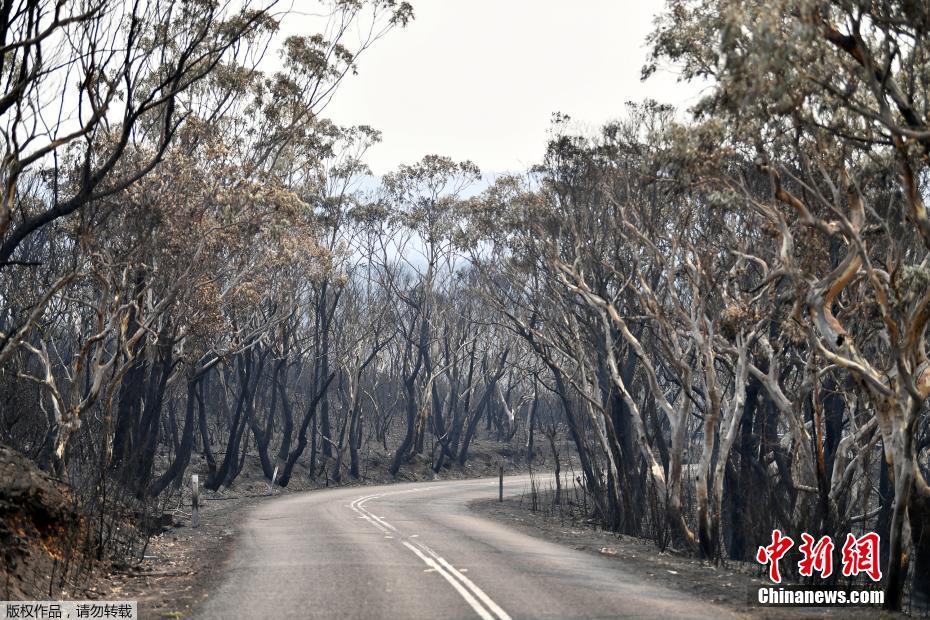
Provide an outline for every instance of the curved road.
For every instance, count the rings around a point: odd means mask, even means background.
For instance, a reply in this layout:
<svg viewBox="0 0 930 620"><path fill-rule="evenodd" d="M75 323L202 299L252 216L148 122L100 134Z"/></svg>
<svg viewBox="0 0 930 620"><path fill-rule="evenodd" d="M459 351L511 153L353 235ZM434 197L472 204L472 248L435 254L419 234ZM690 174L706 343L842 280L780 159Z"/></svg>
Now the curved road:
<svg viewBox="0 0 930 620"><path fill-rule="evenodd" d="M496 496L498 480L483 479L344 488L290 495L264 503L248 513L223 582L198 611L197 617L205 619L355 618L428 619L479 618L487 620L526 618L736 618L732 612L663 586L624 567L622 563L528 536L470 512L465 505L472 500ZM505 493L517 495L525 491L527 477L505 477Z"/></svg>

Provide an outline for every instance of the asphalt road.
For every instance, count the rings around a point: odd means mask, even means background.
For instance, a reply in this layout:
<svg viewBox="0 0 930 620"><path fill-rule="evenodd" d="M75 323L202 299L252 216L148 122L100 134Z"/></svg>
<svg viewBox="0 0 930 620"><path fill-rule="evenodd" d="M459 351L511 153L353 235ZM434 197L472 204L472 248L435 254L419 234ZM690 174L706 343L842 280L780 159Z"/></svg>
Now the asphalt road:
<svg viewBox="0 0 930 620"><path fill-rule="evenodd" d="M484 479L336 489L291 495L265 502L248 513L224 579L197 613L202 619L371 618L443 620L457 618L504 620L511 618L734 618L734 613L661 585L615 561L528 536L473 513L466 507L470 500L497 496L497 479ZM524 477L505 478L505 493L522 494L527 483Z"/></svg>

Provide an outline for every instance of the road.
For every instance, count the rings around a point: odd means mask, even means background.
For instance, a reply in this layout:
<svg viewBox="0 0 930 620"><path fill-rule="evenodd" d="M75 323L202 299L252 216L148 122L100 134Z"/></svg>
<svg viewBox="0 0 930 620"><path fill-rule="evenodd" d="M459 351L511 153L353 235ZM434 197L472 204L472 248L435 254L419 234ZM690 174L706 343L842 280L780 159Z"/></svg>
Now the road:
<svg viewBox="0 0 930 620"><path fill-rule="evenodd" d="M464 618L499 620L523 618L731 618L732 612L665 587L625 567L623 563L531 537L484 518L468 509L468 501L496 496L498 480L484 479L345 488L296 494L265 502L248 513L228 568L221 584L195 616L203 619L262 618L373 618L442 620ZM527 486L526 477L505 478L506 494L521 494Z"/></svg>

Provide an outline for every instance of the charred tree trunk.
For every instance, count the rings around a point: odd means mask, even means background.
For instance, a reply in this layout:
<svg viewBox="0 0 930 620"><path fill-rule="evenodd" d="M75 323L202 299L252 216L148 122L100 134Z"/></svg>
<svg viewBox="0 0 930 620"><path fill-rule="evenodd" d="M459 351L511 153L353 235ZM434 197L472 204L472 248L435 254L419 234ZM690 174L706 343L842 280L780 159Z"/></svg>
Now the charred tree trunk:
<svg viewBox="0 0 930 620"><path fill-rule="evenodd" d="M498 381L504 375L506 363L509 353L509 348L504 350L498 362L497 368L487 376L487 384L474 414L468 423L459 453L457 461L459 466L464 467L467 458L469 446L472 440L483 413L490 407L491 399Z"/></svg>
<svg viewBox="0 0 930 620"><path fill-rule="evenodd" d="M180 486L185 471L189 463L194 441L194 411L199 378L188 381L184 428L179 448L171 465L168 470L153 483L149 491L151 496L156 497L167 488L170 484L174 483L176 487Z"/></svg>
<svg viewBox="0 0 930 620"><path fill-rule="evenodd" d="M285 367L279 375L277 385L272 387L278 390L281 403L281 410L283 419L282 426L282 437L276 459L278 463L282 463L286 461L290 448L292 437L294 423L293 418L293 412L287 392L286 388L288 369Z"/></svg>
<svg viewBox="0 0 930 620"><path fill-rule="evenodd" d="M738 466L736 474L730 477L727 498L727 512L729 525L726 542L729 558L739 561L748 558L749 551L753 547L746 524L751 520L749 507L753 501L754 473L752 462L754 451L757 446L753 434L753 421L756 417L758 397L762 386L758 379L750 377L748 381L746 401L744 405L737 444Z"/></svg>
<svg viewBox="0 0 930 620"><path fill-rule="evenodd" d="M913 577L910 588L911 592L912 612L920 613L930 610L930 496L916 487L912 494L908 510L913 548Z"/></svg>
<svg viewBox="0 0 930 620"><path fill-rule="evenodd" d="M531 465L535 453L534 440L534 430L536 425L537 415L539 404L538 384L535 380L533 383L533 400L528 410L526 428L527 437L526 446L526 462Z"/></svg>
<svg viewBox="0 0 930 620"><path fill-rule="evenodd" d="M204 458L207 464L208 470L208 478L215 476L217 468L216 461L211 444L211 440L207 424L204 394L206 390L209 380L209 374L207 374L199 384L199 389L195 392L197 403L199 427Z"/></svg>
<svg viewBox="0 0 930 620"><path fill-rule="evenodd" d="M133 462L133 478L137 494L143 494L152 477L152 472L160 434L160 424L162 411L168 380L175 366L171 344L160 345L158 363L152 368L148 383L140 428L140 434L135 440L138 452ZM172 341L171 337L164 334L162 336L168 343Z"/></svg>
<svg viewBox="0 0 930 620"><path fill-rule="evenodd" d="M396 450L389 471L391 475L396 477L404 460L414 444L415 437L417 412L416 393L416 373L404 380L404 387L406 396L405 400L406 422L406 432L403 440Z"/></svg>
<svg viewBox="0 0 930 620"><path fill-rule="evenodd" d="M316 420L317 407L323 395L326 391L335 375L334 373L330 373L323 383L319 386L310 403L301 423L298 433L297 444L294 450L289 453L279 480L280 487L286 487L292 475L293 469L297 461L302 454L307 445L308 439L308 432L311 421ZM311 471L313 467L313 463L311 463Z"/></svg>
<svg viewBox="0 0 930 620"><path fill-rule="evenodd" d="M253 435L264 477L270 481L273 476L274 464L269 454L269 447L277 408L278 392L276 388L281 362L275 364L270 385L271 401L265 423L263 428L254 413L250 417L249 425ZM263 407L264 397L259 406Z"/></svg>
<svg viewBox="0 0 930 620"><path fill-rule="evenodd" d="M245 430L250 420L253 406L252 397L261 371L256 372L254 365L254 354L252 349L247 349L238 355L237 363L239 382L239 391L234 414L231 421L229 436L223 460L215 475L208 477L205 487L214 491L224 484L229 485L238 473L239 452ZM267 350L261 354L261 360L258 364L263 364Z"/></svg>

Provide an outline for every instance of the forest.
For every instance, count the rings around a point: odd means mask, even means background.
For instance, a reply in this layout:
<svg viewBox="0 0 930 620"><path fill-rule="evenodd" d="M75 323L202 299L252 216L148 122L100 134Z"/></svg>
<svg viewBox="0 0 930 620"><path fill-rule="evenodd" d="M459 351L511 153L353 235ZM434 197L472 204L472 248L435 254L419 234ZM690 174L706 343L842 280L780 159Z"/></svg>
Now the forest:
<svg viewBox="0 0 930 620"><path fill-rule="evenodd" d="M285 488L299 473L333 485L364 478L372 448L389 455L387 472L396 478L417 459L438 473L464 467L478 435L510 444L525 463L561 440L571 443L591 518L605 528L712 561L752 561L776 528L793 536L878 532L887 608L930 605L930 364L926 342L930 308L930 95L930 6L910 0L668 0L654 22L643 79L670 65L682 81L703 84L699 102L685 111L657 101L618 102L616 116L596 131L579 131L565 115L554 114L548 147L524 173L485 177L475 164L432 153L376 178L365 155L382 138L376 127L337 125L324 116L328 100L383 37L402 37L416 7L394 0L328 0L320 32L281 36L288 7L273 0L0 0L0 123L0 441L71 487L78 507L100 523L87 541L101 553L120 552L103 514L150 508L187 485L195 467L208 490L232 487L253 456L268 481Z"/></svg>

